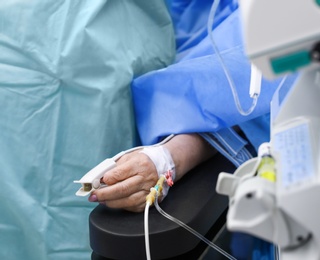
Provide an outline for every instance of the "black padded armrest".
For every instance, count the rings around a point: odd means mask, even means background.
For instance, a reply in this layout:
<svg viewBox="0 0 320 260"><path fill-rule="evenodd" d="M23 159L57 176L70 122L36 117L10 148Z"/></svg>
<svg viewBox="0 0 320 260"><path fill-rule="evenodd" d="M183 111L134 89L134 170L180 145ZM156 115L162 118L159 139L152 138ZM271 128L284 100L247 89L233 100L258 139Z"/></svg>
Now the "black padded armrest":
<svg viewBox="0 0 320 260"><path fill-rule="evenodd" d="M173 185L164 201L159 205L164 211L188 225L203 235L207 234L214 225L226 211L228 203L228 198L220 195L215 192L216 182L218 175L221 171L232 172L235 170L234 166L218 153L216 156L192 170L182 179ZM111 209L99 204L91 213L89 218L90 244L94 253L108 259L146 259L144 231L144 213L134 213L116 209ZM163 216L157 211L155 207L151 207L149 211L149 234L151 255L152 259L167 259L179 256L185 254L196 247L200 243L199 239L188 231Z"/></svg>

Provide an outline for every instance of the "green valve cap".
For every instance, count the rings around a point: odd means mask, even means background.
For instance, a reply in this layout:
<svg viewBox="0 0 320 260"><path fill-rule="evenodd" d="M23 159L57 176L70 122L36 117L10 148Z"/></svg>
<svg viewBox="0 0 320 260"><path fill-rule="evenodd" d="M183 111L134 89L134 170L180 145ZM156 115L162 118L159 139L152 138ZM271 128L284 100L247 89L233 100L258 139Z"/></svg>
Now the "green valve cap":
<svg viewBox="0 0 320 260"><path fill-rule="evenodd" d="M299 68L307 65L311 63L311 57L309 51L301 51L292 54L272 59L271 61L271 65L273 70L275 74L279 74L285 72L293 72L297 70Z"/></svg>

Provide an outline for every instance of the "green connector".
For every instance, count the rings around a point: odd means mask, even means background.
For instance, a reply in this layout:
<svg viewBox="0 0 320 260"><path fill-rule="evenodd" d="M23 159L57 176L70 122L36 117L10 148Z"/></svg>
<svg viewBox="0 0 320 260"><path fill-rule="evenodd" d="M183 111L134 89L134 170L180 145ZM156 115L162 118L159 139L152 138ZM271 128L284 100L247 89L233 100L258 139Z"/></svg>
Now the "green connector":
<svg viewBox="0 0 320 260"><path fill-rule="evenodd" d="M293 72L297 70L299 68L307 65L311 63L311 57L309 52L307 51L301 51L292 54L272 59L271 61L271 65L273 70L275 74L279 74L285 72Z"/></svg>
<svg viewBox="0 0 320 260"><path fill-rule="evenodd" d="M316 4L320 6L320 0L315 0Z"/></svg>

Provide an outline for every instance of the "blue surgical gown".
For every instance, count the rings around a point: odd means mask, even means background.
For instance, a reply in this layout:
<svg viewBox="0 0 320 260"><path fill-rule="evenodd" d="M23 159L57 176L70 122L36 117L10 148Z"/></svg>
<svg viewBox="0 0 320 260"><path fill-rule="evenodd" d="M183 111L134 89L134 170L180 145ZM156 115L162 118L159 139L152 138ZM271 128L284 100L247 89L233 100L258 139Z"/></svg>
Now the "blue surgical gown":
<svg viewBox="0 0 320 260"><path fill-rule="evenodd" d="M249 116L244 116L239 113L236 107L230 86L218 57L207 34L207 22L213 0L168 0L167 2L172 18L175 30L177 53L175 62L167 68L150 72L135 79L132 84L132 88L137 126L143 144L147 145L157 142L168 134L198 133L237 167L254 156L260 144L270 140L270 102L282 79L270 81L263 78L260 96L255 110ZM238 2L234 0L221 0L215 15L212 31L214 41L233 80L243 109L247 110L251 105L252 101L249 96L250 70L250 63L245 54L242 36L241 19L238 7ZM239 259L249 259L253 256L252 251L265 259L273 259L273 246L267 242L242 234L235 234L232 246L233 254ZM281 92L284 97L295 81L296 75L288 76L281 88ZM239 126L245 136L241 136L232 127ZM249 246L248 241L253 244L254 248ZM241 241L247 241L244 245Z"/></svg>
<svg viewBox="0 0 320 260"><path fill-rule="evenodd" d="M167 1L172 18L175 30L177 53L175 62L164 69L152 71L135 79L132 84L132 89L137 127L143 144L147 145L157 142L162 138L170 134L189 133L201 133L207 140L214 139L211 143L237 166L249 158L243 149L248 142L230 128L237 124L245 134L246 138L256 150L261 143L269 140L270 116L270 102L282 79L278 79L271 81L263 78L260 96L255 110L248 116L244 116L239 113L236 107L230 86L218 57L207 34L207 20L213 0L185 0L183 1ZM249 87L251 70L250 63L245 54L242 36L241 19L238 8L238 2L234 0L221 0L216 12L212 30L214 41L233 80L243 109L246 110L251 106L252 100L249 96ZM288 90L296 78L290 75L282 86Z"/></svg>

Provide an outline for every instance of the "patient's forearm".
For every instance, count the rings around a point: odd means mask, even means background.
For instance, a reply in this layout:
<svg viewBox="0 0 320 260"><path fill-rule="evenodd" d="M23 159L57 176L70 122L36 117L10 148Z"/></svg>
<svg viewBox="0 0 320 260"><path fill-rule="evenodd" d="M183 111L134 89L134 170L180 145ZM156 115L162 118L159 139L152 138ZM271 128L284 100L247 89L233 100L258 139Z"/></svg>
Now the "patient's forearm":
<svg viewBox="0 0 320 260"><path fill-rule="evenodd" d="M173 160L175 164L176 172L176 180L180 179L183 175L196 166L201 163L213 156L216 152L216 150L206 142L203 138L196 134L180 134L182 135L177 135L172 138L169 142L163 145L170 151Z"/></svg>

